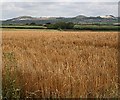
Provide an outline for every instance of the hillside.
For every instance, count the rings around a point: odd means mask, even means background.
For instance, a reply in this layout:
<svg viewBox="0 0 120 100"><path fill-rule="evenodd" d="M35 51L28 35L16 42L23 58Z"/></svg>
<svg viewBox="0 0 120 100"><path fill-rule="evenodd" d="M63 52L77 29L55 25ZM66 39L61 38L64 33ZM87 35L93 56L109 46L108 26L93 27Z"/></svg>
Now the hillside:
<svg viewBox="0 0 120 100"><path fill-rule="evenodd" d="M96 17L89 17L82 15L77 15L79 16L71 17L36 17L26 16L22 16L10 19L3 21L2 20L3 25L17 24L18 25L23 24L21 25L26 24L34 23L39 24L54 23L61 21L66 22L71 22L77 24L97 24L95 23L104 24L113 24L118 22L118 18L113 16L113 15L98 16Z"/></svg>

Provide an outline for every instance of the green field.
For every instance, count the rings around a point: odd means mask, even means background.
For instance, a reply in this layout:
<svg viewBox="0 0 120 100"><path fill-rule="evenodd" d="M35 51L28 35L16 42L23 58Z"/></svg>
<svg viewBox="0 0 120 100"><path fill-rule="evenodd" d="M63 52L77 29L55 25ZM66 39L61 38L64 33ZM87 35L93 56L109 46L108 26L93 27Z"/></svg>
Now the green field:
<svg viewBox="0 0 120 100"><path fill-rule="evenodd" d="M75 24L74 29L79 30L96 30L94 31L98 30L105 31L110 31L108 30L112 31L116 31L120 30L120 26L106 25L76 25Z"/></svg>
<svg viewBox="0 0 120 100"><path fill-rule="evenodd" d="M8 28L21 29L46 29L46 27L42 26L17 26L13 25L7 26L9 25L5 26L2 26L2 28Z"/></svg>
<svg viewBox="0 0 120 100"><path fill-rule="evenodd" d="M113 25L74 25L74 27L71 30L92 30L92 31L119 31L120 30L120 26L113 26ZM19 26L15 26L15 25L8 25L6 26L5 24L4 26L1 26L2 28L11 28L11 29L47 29L47 27L44 26L25 26L25 25L21 25L21 26L19 25ZM54 29L53 27L52 29ZM65 30L63 29L63 30ZM60 29L60 28L59 28ZM66 29L67 30L67 29ZM70 30L70 29L69 30Z"/></svg>

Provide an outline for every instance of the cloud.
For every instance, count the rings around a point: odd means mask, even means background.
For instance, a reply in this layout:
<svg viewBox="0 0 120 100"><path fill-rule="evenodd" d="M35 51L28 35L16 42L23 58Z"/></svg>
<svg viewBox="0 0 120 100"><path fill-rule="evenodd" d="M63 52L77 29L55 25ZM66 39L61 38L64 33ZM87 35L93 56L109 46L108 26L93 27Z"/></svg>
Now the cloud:
<svg viewBox="0 0 120 100"><path fill-rule="evenodd" d="M2 3L2 13L3 11L2 15L3 19L13 18L14 17L26 15L38 17L45 16L74 16L82 14L89 16L91 16L106 15L111 14L116 16L118 15L117 12L118 8L117 3L103 2L99 3L101 2L78 2L80 3L76 2L72 3L74 2L35 2L37 3L33 2L5 2L7 3Z"/></svg>
<svg viewBox="0 0 120 100"><path fill-rule="evenodd" d="M89 0L49 0L49 2L119 2L119 0L91 0L93 1ZM1 0L1 2L48 2L48 0L28 0L30 1L26 0Z"/></svg>

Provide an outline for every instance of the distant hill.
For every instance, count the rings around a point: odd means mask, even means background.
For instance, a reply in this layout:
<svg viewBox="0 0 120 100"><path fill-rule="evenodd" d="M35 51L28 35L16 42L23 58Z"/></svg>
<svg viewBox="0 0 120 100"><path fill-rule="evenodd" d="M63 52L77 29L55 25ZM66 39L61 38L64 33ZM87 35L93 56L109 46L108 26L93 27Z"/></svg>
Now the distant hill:
<svg viewBox="0 0 120 100"><path fill-rule="evenodd" d="M25 16L21 16L14 18L2 21L2 24L5 25L9 25L13 24L20 25L33 23L38 24L54 23L61 21L66 22L71 22L77 24L98 24L96 23L101 24L111 24L118 23L118 18L113 16L113 15L98 16L96 17L89 17L82 15L77 15L79 16L71 17L37 17Z"/></svg>
<svg viewBox="0 0 120 100"><path fill-rule="evenodd" d="M115 19L117 18L112 15L106 15L104 16L100 16L98 17L109 19Z"/></svg>
<svg viewBox="0 0 120 100"><path fill-rule="evenodd" d="M82 19L80 18L85 18L87 17L83 15L79 15L74 18Z"/></svg>

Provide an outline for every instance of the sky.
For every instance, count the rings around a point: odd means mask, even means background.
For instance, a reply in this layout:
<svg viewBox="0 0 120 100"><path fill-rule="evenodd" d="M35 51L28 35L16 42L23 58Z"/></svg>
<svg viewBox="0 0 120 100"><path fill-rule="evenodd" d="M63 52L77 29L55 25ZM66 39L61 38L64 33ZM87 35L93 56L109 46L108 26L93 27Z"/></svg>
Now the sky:
<svg viewBox="0 0 120 100"><path fill-rule="evenodd" d="M47 1L52 2L119 2L119 0L0 0L2 2L49 2Z"/></svg>
<svg viewBox="0 0 120 100"><path fill-rule="evenodd" d="M0 12L2 12L0 18L1 19L8 19L20 16L25 16L42 17L58 16L61 17L71 17L79 15L92 16L98 16L111 15L118 16L118 1L120 0L100 0L102 1L96 0L49 0L49 3L48 0L29 0L29 3L28 0L1 0L0 5L1 9Z"/></svg>

